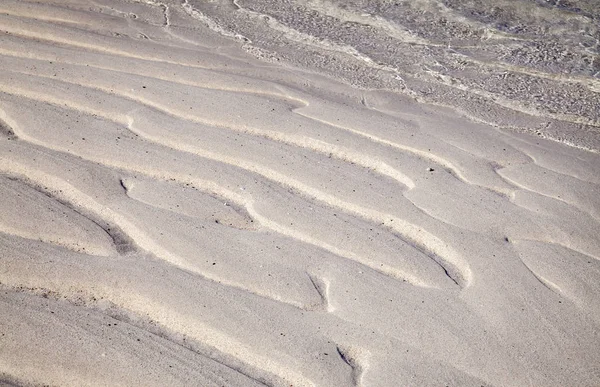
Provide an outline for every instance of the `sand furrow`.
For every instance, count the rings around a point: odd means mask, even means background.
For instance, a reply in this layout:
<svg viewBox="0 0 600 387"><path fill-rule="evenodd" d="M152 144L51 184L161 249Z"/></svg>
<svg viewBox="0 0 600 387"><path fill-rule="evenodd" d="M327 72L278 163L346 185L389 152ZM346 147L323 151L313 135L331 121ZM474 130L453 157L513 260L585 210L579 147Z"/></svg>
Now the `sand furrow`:
<svg viewBox="0 0 600 387"><path fill-rule="evenodd" d="M0 9L0 311L0 385L77 385L340 386L450 385L463 386L598 386L600 218L597 93L597 12L589 0L544 5L523 0L467 3L458 1L306 0L5 0Z"/></svg>
<svg viewBox="0 0 600 387"><path fill-rule="evenodd" d="M564 202L587 213L600 222L600 208L597 203L596 199L600 193L600 185L584 182L568 175L551 171L533 164L523 166L504 168L497 172L506 179L523 189L557 200Z"/></svg>
<svg viewBox="0 0 600 387"><path fill-rule="evenodd" d="M161 139L146 136L141 132L132 129L134 125L129 125L133 132L149 140L168 147L218 161L256 173L272 181L285 187L290 187L311 198L377 224L382 224L400 235L406 242L411 243L414 247L428 255L442 266L450 278L458 284L467 286L471 275L469 269L455 253L436 237L424 230L399 218L367 209L348 202L341 201L336 197L311 187L278 172L255 165L249 164L239 160L230 160L223 156L212 155L205 152L200 152L194 147L188 147L180 143L166 143ZM266 219L249 207L248 211L264 226L271 228L285 235L293 236L306 243L311 240L300 234ZM390 268L386 268L382 265L379 269L398 278L416 284L420 282L402 273ZM340 255L340 249L331 247L323 243L313 242L311 243ZM341 253L345 258L353 255ZM359 259L360 262L365 263L364 260Z"/></svg>
<svg viewBox="0 0 600 387"><path fill-rule="evenodd" d="M330 244L279 224L257 213L251 205L240 195L223 189L213 183L193 179L183 178L183 183L203 187L210 192L214 192L225 200L247 208L249 214L265 227L283 235L289 236L303 243L309 244L349 260L359 262L372 269L382 273L418 286L432 287L447 286L441 284L439 280L432 281L436 276L432 267L423 272L426 276L422 277L418 272L424 269L417 267L417 274L412 270L403 269L401 265L395 264L391 265L380 263L385 261L372 260L352 252ZM188 270L201 274L215 281L220 281L234 287L242 287L252 292L284 302L288 302L300 308L305 308L312 304L311 300L307 304L296 296L289 297L264 291L254 287L249 287L221 276L208 272L204 268L200 271L183 256L173 253L172 248L156 240L157 234L152 235L142 229L117 211L108 207L103 210L110 212L118 220L118 224L132 236L138 245L148 251L152 251L155 255ZM161 179L166 178L149 171L134 167L133 171L137 173L146 173L155 178ZM126 164L116 163L114 160L108 163L114 167L127 170L132 168ZM66 190L59 185L54 187L55 191ZM106 162L105 159L99 159L100 162ZM175 175L176 179L182 179ZM433 270L430 275L429 270Z"/></svg>
<svg viewBox="0 0 600 387"><path fill-rule="evenodd" d="M373 157L350 149L304 136L292 135L245 126L240 126L228 123L221 123L203 119L196 115L182 114L181 109L174 110L150 100L139 97L137 93L131 93L122 94L105 87L92 86L93 89L106 93L118 95L140 105L147 106L169 115L173 115L181 119L219 128L230 130L261 137L274 141L306 149L323 154L376 171L382 175L390 177L409 188L413 188L414 184L410 178L400 171ZM63 105L65 101L47 96L42 97L39 93L31 94L27 93L21 94L15 89L3 86L2 91L59 105ZM74 104L70 101L72 109L82 110L90 114L103 115L104 111L92 110L81 104ZM76 84L77 86L90 87L89 85ZM132 122L128 118L130 129ZM105 118L114 119L110 115Z"/></svg>
<svg viewBox="0 0 600 387"><path fill-rule="evenodd" d="M523 240L514 242L516 248L524 263L535 277L545 286L560 296L565 298L576 305L585 313L593 317L597 322L600 318L600 304L593 296L597 291L597 283L592 279L600 268L600 263L597 257L593 257L573 250L565 246L554 244Z"/></svg>
<svg viewBox="0 0 600 387"><path fill-rule="evenodd" d="M70 249L74 251L82 251L88 254L104 256L135 251L135 245L116 227L88 216L80 209L63 200L57 198L47 189L19 176L1 175L0 180L2 184L0 191L8 207L2 214L0 227L3 232L34 240L38 239L48 243L53 243ZM21 219L35 216L37 220L35 225L28 225Z"/></svg>
<svg viewBox="0 0 600 387"><path fill-rule="evenodd" d="M178 65L182 65L194 68L207 69L219 68L218 64L213 66L205 57L203 63L184 58L190 54L186 49L178 49L157 44L151 49L141 53L137 53L131 50L129 46L135 43L124 41L118 38L101 36L70 29L56 25L49 25L43 22L31 23L15 18L0 15L0 25L3 32L8 34L61 46L61 45L121 57ZM180 57L180 61L171 59L169 55L159 54L165 50L173 52L173 56ZM105 44L97 44L97 39L101 40ZM24 23L27 27L23 28Z"/></svg>
<svg viewBox="0 0 600 387"><path fill-rule="evenodd" d="M233 72L225 72L221 69L190 68L189 66L165 63L161 64L141 59L123 59L128 65L124 67L116 64L111 60L112 56L99 53L89 53L83 61L77 50L56 46L49 46L34 40L22 39L12 36L2 37L3 44L0 48L0 54L14 61L18 58L37 61L36 71L27 71L30 69L23 63L15 63L21 72L25 72L29 74L54 76L58 69L65 70L58 65L71 65L89 67L101 70L106 70L120 74L132 74L200 89L218 90L261 95L267 97L273 97L302 105L308 103L295 94L302 95L296 91L291 94L282 91L284 87L265 80L261 80ZM24 51L24 46L30 48Z"/></svg>
<svg viewBox="0 0 600 387"><path fill-rule="evenodd" d="M428 255L442 266L450 278L464 286L469 284L470 274L468 267L461 263L461 258L455 257L452 250L443 246L443 242L431 234L404 220L388 214L384 214L361 207L354 204L342 201L335 197L277 172L255 165L247 164L240 160L230 160L220 155L213 155L206 152L200 152L194 147L188 147L181 143L175 142L166 143L161 139L145 136L143 132L133 130L133 125L129 125L133 132L149 140L168 147L218 161L256 173L285 187L291 187L311 198L377 224L382 224L402 236L404 240ZM265 227L271 226L271 228L285 235L294 236L305 243L311 239L266 219L249 207L248 211ZM420 282L394 270L387 269L383 267L378 269L393 275L397 278L406 280L412 283ZM340 255L340 250L321 243L311 243ZM353 255L341 253L345 258ZM363 263L366 261L358 259Z"/></svg>
<svg viewBox="0 0 600 387"><path fill-rule="evenodd" d="M289 352L275 341L269 340L261 344L255 343L252 348L246 341L251 337L243 337L243 329L236 334L231 330L242 328L238 323L233 325L214 320L213 313L242 314L246 316L247 322L259 329L268 331L273 328L264 325L265 321L244 311L243 303L255 298L250 294L239 292L235 295L225 292L219 292L223 285L189 280L189 276L183 273L167 269L149 270L155 263L148 260L136 260L137 264L133 265L130 257L118 263L119 269L114 268L106 270L107 265L99 263L100 267L85 267L81 257L74 256L65 260L53 263L47 268L53 272L58 270L71 272L70 279L62 283L53 283L42 277L28 277L17 261L12 260L10 264L15 276L10 278L2 277L2 283L15 287L22 286L33 288L40 287L62 294L72 295L75 299L83 297L106 301L116 304L119 310L129 310L140 316L148 316L159 328L163 326L167 332L171 330L207 346L209 352L211 347L217 350L216 357L225 356L231 364L238 364L252 374L252 368L274 385L285 385L286 382L301 386L309 386L314 384L310 379L288 366L281 363L283 358L289 358L295 351L302 360L301 364L294 362L288 363L306 368L309 357L300 349ZM199 305L191 300L177 300L180 296L172 292L164 293L156 298L156 290L146 284L133 283L125 278L141 270L156 278L164 277L160 282L177 280L178 286L187 288L191 295L200 292L206 293ZM40 255L53 250L42 248L35 256L29 255L27 259L28 265L40 265ZM307 338L307 342L335 349L318 336L312 339ZM270 301L262 308L264 313L271 315L277 312L269 307ZM266 355L270 348L281 355L280 359ZM338 374L348 372L343 368L344 362L335 360L339 367ZM112 277L112 289L103 283L107 275ZM226 300L228 306L219 312L215 307ZM313 375L319 375L323 370L313 370ZM105 271L93 275L94 270L102 270L104 266ZM24 254L16 248L15 253ZM14 247L18 240L10 243ZM79 264L75 263L75 259L80 260ZM148 298L152 294L153 299Z"/></svg>
<svg viewBox="0 0 600 387"><path fill-rule="evenodd" d="M184 186L201 187L204 191L222 198L224 203L231 203L244 208L251 218L260 226L303 243L314 246L344 259L359 263L375 271L399 280L421 287L439 287L438 281L432 282L408 270L403 270L401 266L385 264L362 256L285 226L257 212L252 203L240 195L222 188L216 183L184 178L173 175L158 175L147 170L131 167L127 165L113 162L108 164L113 167L138 173L145 174L154 179L163 179L181 182ZM230 286L243 288L255 294L272 298L282 302L286 302L303 309L312 308L311 304L305 304L300 301L288 300L279 296L250 289L220 277L212 275L204 271L200 272L186 263L186 259L174 255L151 238L115 212L113 212L126 228L139 236L140 240L145 241L138 244L147 251L151 252L158 257L186 269ZM409 246L429 257L441 267L446 275L451 278L454 283L462 285L463 277L452 268L445 265L443 260L416 245L408 242ZM5 170L10 173L22 173L28 169L21 167L14 169L12 165ZM64 187L56 181L58 185L52 186L53 191L62 193ZM49 184L45 179L43 184ZM112 211L107 207L105 211ZM44 146L41 142L36 144ZM98 161L107 163L102 159Z"/></svg>
<svg viewBox="0 0 600 387"><path fill-rule="evenodd" d="M324 145L320 141L308 140L302 137L282 136L280 132L265 131L254 128L240 127L229 124L222 126L227 129L233 129L243 132L267 137L275 141L280 141L298 146L309 146L311 149L372 168L403 183L409 187L415 186L412 180L404 174L380 161L370 158L365 158L364 155L350 153L347 149L336 147L331 144ZM464 180L467 179L462 172L449 161L431 152L402 144L397 142L384 139L329 121L325 121L318 116L309 113L309 109L297 107L294 111L306 117L336 128L349 131L371 141L403 151L409 152L439 165L443 168L447 168L458 177ZM216 123L202 119L197 116L186 113L182 118L209 125L215 125ZM102 91L114 93L113 88L99 87ZM170 108L166 113L180 115L182 111L174 111ZM165 106L149 103L152 107L164 110ZM132 93L127 91L124 97L132 98ZM197 88L197 83L183 83ZM148 100L137 100L142 103L149 104ZM482 184L469 179L471 183ZM36 69L38 76L41 69ZM421 147L428 147L426 143ZM242 90L248 93L252 91ZM504 192L504 188L499 192ZM97 88L98 84L93 86Z"/></svg>
<svg viewBox="0 0 600 387"><path fill-rule="evenodd" d="M470 280L471 274L469 268L461 257L442 241L422 228L396 216L360 206L353 203L341 200L337 197L273 170L262 166L248 163L222 155L216 155L211 152L203 151L196 147L170 140L166 144L162 137L148 136L139 130L135 130L133 125L129 123L129 128L137 135L158 144L244 169L258 174L285 187L291 187L309 197L376 224L384 225L388 229L402 236L404 240L429 256L432 260L441 265L452 280L462 286L467 286ZM114 115L107 115L94 107L90 108L80 103L75 104L69 100L69 106L94 115L101 115L109 119L113 119ZM304 237L297 232L290 233L287 228L278 226L276 222L270 222L274 230L289 236L299 237L304 242L314 239ZM19 95L59 105L64 105L65 101L40 95L39 93L33 94ZM395 276L413 283L421 283L401 272L396 272ZM319 247L331 250L326 243L318 243ZM376 264L373 268L378 266L385 270L385 266ZM331 252L339 254L340 249L336 249ZM9 90L6 86L2 86L5 92ZM117 115L119 122L125 121ZM262 223L265 224L266 219L262 218ZM369 261L361 260L363 264ZM388 269L387 273L394 272ZM44 145L42 141L37 144ZM164 256L165 251L159 255Z"/></svg>
<svg viewBox="0 0 600 387"><path fill-rule="evenodd" d="M212 281L220 283L233 288L244 290L256 295L292 305L301 309L306 307L302 301L265 291L257 287L252 288L236 282L197 268L185 258L173 253L170 249L165 247L124 215L99 202L86 195L64 181L54 176L31 170L19 164L2 162L0 166L2 172L26 177L27 180L33 181L35 185L42 185L49 191L62 203L77 203L69 206L71 208L76 208L79 214L83 210L103 220L94 222L98 224L115 224L116 226L107 225L102 227L113 240L118 251L122 253L130 253L136 250L130 246L134 243L142 249L173 265Z"/></svg>
<svg viewBox="0 0 600 387"><path fill-rule="evenodd" d="M18 286L2 286L2 303L15 312L14 304L19 303L26 304L30 313L17 312L24 321L24 325L35 332L38 328L31 321L33 315L51 326L61 324L51 314L61 314L60 320L70 317L94 316L86 319L94 327L82 329L80 323L69 324L68 329L73 335L82 336L103 330L102 326L107 326L117 333L103 331L100 335L106 335L118 340L126 336L129 345L139 352L145 353L144 344L153 347L163 355L165 350L173 356L171 360L177 368L182 368L194 375L194 379L182 380L169 382L185 385L192 385L202 380L203 385L219 385L224 382L240 385L272 386L280 384L267 381L270 377L252 375L246 366L239 366L235 360L210 351L196 343L153 324L144 318L113 304L107 305L93 297L87 300L68 294L63 294L41 288L30 288ZM24 380L44 382L54 379L48 366L48 354L44 353L34 360L41 369L22 376ZM44 352L49 352L61 361L77 362L74 355L60 355L60 346L53 351L44 348ZM170 364L161 376L153 375L149 378L164 378L165 382L174 376L169 368L174 368ZM108 356L120 357L119 351L112 351ZM118 369L113 365L107 365L111 371L119 373ZM40 380L42 370L46 372L47 378ZM199 372L195 367L201 363L203 370ZM73 338L61 337L66 343ZM96 383L92 379L81 383ZM140 383L131 378L129 383ZM131 375L120 377L129 378L136 377ZM120 385L124 385L122 381L114 381ZM101 357L107 357L107 353L103 353ZM128 372L138 373L137 369ZM76 375L77 371L73 369L72 373ZM125 353L130 351L119 349ZM16 385L28 385L28 383Z"/></svg>

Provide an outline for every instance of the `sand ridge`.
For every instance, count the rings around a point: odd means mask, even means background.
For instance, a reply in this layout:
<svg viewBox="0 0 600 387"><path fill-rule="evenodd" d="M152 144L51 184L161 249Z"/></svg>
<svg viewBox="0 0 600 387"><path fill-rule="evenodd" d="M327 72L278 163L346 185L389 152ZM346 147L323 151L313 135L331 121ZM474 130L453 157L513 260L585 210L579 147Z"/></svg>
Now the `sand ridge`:
<svg viewBox="0 0 600 387"><path fill-rule="evenodd" d="M600 187L600 155L591 151L466 119L461 112L420 102L394 90L356 88L307 68L257 59L245 52L258 43L242 34L229 34L191 1L68 0L10 1L0 4L0 260L0 383L19 385L232 385L303 386L494 385L593 386L599 384ZM309 1L305 5L346 23L362 23L418 45L431 45L393 23L339 8L332 2ZM243 13L244 1L229 4L233 19Z"/></svg>

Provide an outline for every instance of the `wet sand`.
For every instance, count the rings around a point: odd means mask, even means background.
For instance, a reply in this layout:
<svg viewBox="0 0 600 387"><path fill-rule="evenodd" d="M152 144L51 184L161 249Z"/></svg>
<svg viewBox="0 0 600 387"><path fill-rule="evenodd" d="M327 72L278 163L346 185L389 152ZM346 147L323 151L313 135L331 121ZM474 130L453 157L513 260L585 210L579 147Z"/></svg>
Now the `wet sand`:
<svg viewBox="0 0 600 387"><path fill-rule="evenodd" d="M465 2L215 1L46 0L39 2L4 0L0 5L0 343L0 385L179 386L434 386L595 386L600 384L600 165L598 123L597 11L592 3L509 2L495 9Z"/></svg>

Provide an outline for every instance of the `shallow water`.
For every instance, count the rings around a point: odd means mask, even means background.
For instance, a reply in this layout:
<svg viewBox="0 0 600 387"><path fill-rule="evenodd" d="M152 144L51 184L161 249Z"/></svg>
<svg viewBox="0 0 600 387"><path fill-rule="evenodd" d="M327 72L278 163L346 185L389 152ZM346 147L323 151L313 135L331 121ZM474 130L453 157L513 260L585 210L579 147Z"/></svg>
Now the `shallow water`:
<svg viewBox="0 0 600 387"><path fill-rule="evenodd" d="M474 119L597 151L600 147L600 59L598 55L600 6L597 1L525 1L488 1L425 0L411 1L364 0L289 0L285 1L245 0L224 0L210 1L189 0L187 9L193 9L214 29L246 41L245 49L264 60L288 63L344 80L356 86L369 89L386 89L403 92L419 100L450 106Z"/></svg>

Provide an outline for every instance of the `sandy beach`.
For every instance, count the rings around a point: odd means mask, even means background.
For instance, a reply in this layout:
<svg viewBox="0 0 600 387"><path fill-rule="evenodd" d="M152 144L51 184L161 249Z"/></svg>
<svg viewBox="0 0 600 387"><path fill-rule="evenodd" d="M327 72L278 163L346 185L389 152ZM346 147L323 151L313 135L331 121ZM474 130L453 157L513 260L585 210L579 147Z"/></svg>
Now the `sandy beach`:
<svg viewBox="0 0 600 387"><path fill-rule="evenodd" d="M600 386L600 103L599 10L595 1L504 1L488 3L423 0L413 2L317 0L1 0L0 9L0 386Z"/></svg>

